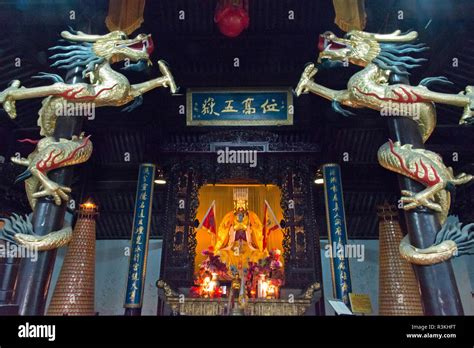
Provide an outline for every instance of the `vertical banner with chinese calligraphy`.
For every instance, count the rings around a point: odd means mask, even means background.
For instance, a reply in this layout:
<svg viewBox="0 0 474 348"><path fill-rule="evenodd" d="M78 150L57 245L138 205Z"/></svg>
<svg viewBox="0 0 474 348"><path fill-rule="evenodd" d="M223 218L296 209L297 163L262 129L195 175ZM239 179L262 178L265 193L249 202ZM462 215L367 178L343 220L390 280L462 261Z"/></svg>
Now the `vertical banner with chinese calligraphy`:
<svg viewBox="0 0 474 348"><path fill-rule="evenodd" d="M151 215L153 195L154 177L156 168L154 164L140 164L137 186L137 190L132 231L129 268L127 280L125 302L124 306L126 315L140 315L143 299L143 288L145 279L148 248L149 233L151 225Z"/></svg>
<svg viewBox="0 0 474 348"><path fill-rule="evenodd" d="M331 163L322 165L322 171L324 179L325 202L326 210L326 217L328 232L328 238L330 247L331 267L334 297L343 301L346 305L350 306L349 293L352 293L349 265L349 261L346 256L347 235L344 206L340 169L340 165Z"/></svg>

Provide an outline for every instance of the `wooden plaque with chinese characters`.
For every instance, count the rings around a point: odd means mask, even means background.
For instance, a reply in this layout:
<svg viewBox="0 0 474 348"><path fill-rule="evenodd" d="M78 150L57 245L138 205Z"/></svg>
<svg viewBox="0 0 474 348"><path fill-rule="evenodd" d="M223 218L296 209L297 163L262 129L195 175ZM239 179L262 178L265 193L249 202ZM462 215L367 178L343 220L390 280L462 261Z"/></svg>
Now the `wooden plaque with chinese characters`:
<svg viewBox="0 0 474 348"><path fill-rule="evenodd" d="M259 126L292 125L294 109L291 89L287 88L274 88L244 89L240 88L212 89L189 89L187 92L187 126Z"/></svg>

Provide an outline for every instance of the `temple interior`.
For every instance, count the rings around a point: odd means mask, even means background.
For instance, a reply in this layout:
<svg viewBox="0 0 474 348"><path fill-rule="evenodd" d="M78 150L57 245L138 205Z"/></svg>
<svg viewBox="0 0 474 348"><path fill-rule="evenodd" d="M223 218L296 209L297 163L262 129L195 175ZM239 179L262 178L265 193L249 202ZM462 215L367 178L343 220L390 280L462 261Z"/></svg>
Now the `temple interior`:
<svg viewBox="0 0 474 348"><path fill-rule="evenodd" d="M51 0L23 1L0 1L0 274L0 315L197 316L474 315L474 36L474 2L465 0L426 1L422 0L198 0Z"/></svg>

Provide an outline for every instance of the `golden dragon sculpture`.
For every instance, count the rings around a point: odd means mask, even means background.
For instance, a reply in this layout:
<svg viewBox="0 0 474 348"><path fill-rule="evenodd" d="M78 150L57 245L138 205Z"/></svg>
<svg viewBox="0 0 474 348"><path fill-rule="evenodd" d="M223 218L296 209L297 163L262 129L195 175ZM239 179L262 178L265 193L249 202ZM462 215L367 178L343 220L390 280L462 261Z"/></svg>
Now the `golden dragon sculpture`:
<svg viewBox="0 0 474 348"><path fill-rule="evenodd" d="M0 219L4 222L4 226L0 231L0 238L6 242L15 244L27 248L42 251L54 249L67 245L72 238L72 229L70 226L66 226L59 230L55 231L43 236L37 235L33 232L33 226L31 220L31 214L24 217L14 214L9 219Z"/></svg>
<svg viewBox="0 0 474 348"><path fill-rule="evenodd" d="M82 133L79 137L73 136L71 140L61 138L57 142L54 137L45 137L38 141L36 148L27 158L21 158L11 157L13 163L28 167L25 171L17 177L16 182L25 180L25 188L31 208L34 209L37 199L41 197L52 196L56 205L60 205L62 200L68 201L68 194L72 190L68 187L59 185L48 178L47 173L52 170L67 166L75 165L86 162L91 156L93 148L90 136L86 137Z"/></svg>
<svg viewBox="0 0 474 348"><path fill-rule="evenodd" d="M12 158L12 162L28 167L16 180L25 180L25 187L29 202L33 210L38 198L51 196L57 206L69 199L70 187L62 186L48 178L47 173L52 170L85 162L90 158L92 151L92 142L82 134L71 139L55 139L54 134L57 117L71 116L69 109L78 110L77 105L86 104L92 108L107 106L120 106L133 102L122 111L131 111L142 103L144 93L159 87L169 87L172 94L178 91L174 79L166 63L162 60L157 61L161 76L142 83L130 84L126 76L112 69L111 63L126 62L123 70L140 71L152 64L150 58L154 45L151 35L140 34L130 39L123 31L114 31L104 35L92 35L72 30L61 32L61 36L66 43L49 48L56 53L50 57L54 62L51 66L60 69L80 68L85 82L67 84L58 74L40 73L34 78L52 80L52 85L30 88L22 87L20 81L14 80L4 91L0 92L0 103L11 119L17 118L16 101L44 97L37 124L40 128L40 135L45 137L38 141L25 140L37 144L36 149L26 158ZM48 249L64 244L71 235L62 230L40 237L33 234L17 236L16 241L34 247Z"/></svg>
<svg viewBox="0 0 474 348"><path fill-rule="evenodd" d="M435 103L439 103L457 106L464 109L459 124L469 124L474 122L474 86L468 86L458 94L449 94L432 91L427 86L433 83L452 83L444 77L431 77L423 79L418 86L403 84L390 84L390 74L409 75L408 70L416 67L427 59L411 57L409 53L417 53L429 49L423 44L412 44L418 35L414 30L403 34L398 30L390 34L377 34L354 30L347 33L343 39L330 32L320 35L318 46L320 53L316 65L311 63L305 67L295 91L296 96L310 92L332 101L332 108L345 116L352 115L350 111L343 109L341 105L357 108L370 108L389 115L411 117L417 124L424 143L429 138L436 126L436 114ZM411 144L402 144L390 141L381 146L378 152L379 163L385 168L415 180L425 185L426 189L417 193L402 190L403 209L408 210L423 206L439 212L441 224L446 222L450 206L450 191L457 185L465 184L473 179L472 175L461 173L455 176L451 168L446 167L439 155L426 149L414 149ZM461 234L460 227L458 232L464 239L456 239L461 248L451 239L444 241L427 249L418 249L411 246L406 237L399 248L402 256L415 264L431 264L444 261L461 250L466 252L466 245L472 246L473 232ZM346 90L333 90L314 82L314 77L320 68L341 66L346 63L354 64L364 68L349 79ZM453 234L444 234L441 230L438 234L448 238L454 238Z"/></svg>
<svg viewBox="0 0 474 348"><path fill-rule="evenodd" d="M452 83L443 77L431 77L422 80L418 86L414 86L402 84L389 84L389 78L392 73L403 75L410 74L405 70L420 66L425 59L412 57L404 54L421 52L427 49L423 44L399 44L417 39L417 33L413 31L402 35L398 30L391 34L375 34L359 31L352 31L346 34L346 38L338 38L332 32L327 32L320 36L318 47L321 51L318 58L318 66L311 64L307 65L295 90L296 95L311 92L331 101L335 110L345 115L351 115L349 111L343 109L340 104L356 108L369 108L379 111L390 109L406 110L407 117L412 117L417 123L424 141L428 139L436 125L436 112L433 103L448 104L464 108L459 124L464 124L474 121L474 86L467 86L464 92L457 94L448 94L431 91L426 86L432 83ZM318 84L314 82L313 78L320 68L342 65L347 62L364 68L352 76L347 83L347 89L341 90L333 90ZM413 107L407 108L407 104Z"/></svg>
<svg viewBox="0 0 474 348"><path fill-rule="evenodd" d="M394 142L390 140L381 146L378 151L378 162L385 168L408 177L425 185L426 189L420 192L416 193L409 191L403 190L401 199L404 209L408 210L423 206L438 212L441 224L445 222L448 216L451 201L449 192L454 186L464 184L472 180L473 176L465 173L461 173L454 177L452 167L446 167L439 155L431 151L424 149L414 149L411 144L400 145L400 142Z"/></svg>
<svg viewBox="0 0 474 348"><path fill-rule="evenodd" d="M112 69L110 64L124 61L128 64L123 70L143 70L146 66L151 64L150 57L154 47L151 35L140 34L130 40L125 33L120 31L114 31L104 35L92 35L77 31L62 31L61 36L71 44L52 47L50 50L61 52L50 57L55 61L51 66L60 69L72 69L78 67L84 68L82 73L89 83L79 83L71 84L65 83L59 75L44 73L40 73L36 78L54 80L53 85L30 88L20 87L20 81L14 80L9 87L0 93L0 103L11 118L16 118L16 101L21 100L46 97L39 112L38 125L41 129L41 136L53 136L58 110L62 110L64 103L91 103L94 107L111 106L121 106L133 101L135 102L124 110L129 111L142 103L142 94L159 87L169 87L172 93L176 92L177 88L172 75L166 63L161 60L157 62L163 76L141 83L131 85L124 75Z"/></svg>
<svg viewBox="0 0 474 348"><path fill-rule="evenodd" d="M66 186L62 186L48 178L47 174L52 170L85 162L90 158L93 148L90 136L86 137L82 134L79 136L73 136L71 140L61 138L57 141L54 137L45 137L38 141L35 150L25 158L12 157L11 161L19 165L27 167L27 169L17 177L16 182L25 181L25 190L31 207L33 210L39 197L52 196L55 204L59 205L64 201L68 201L71 188ZM54 231L44 236L36 235L33 230L29 216L26 220L16 216L16 219L12 218L11 225L6 225L4 230L9 232L11 235L10 241L28 248L33 248L40 251L53 249L66 245L72 238L72 231L71 227L65 227L58 231ZM18 232L19 229L24 232Z"/></svg>

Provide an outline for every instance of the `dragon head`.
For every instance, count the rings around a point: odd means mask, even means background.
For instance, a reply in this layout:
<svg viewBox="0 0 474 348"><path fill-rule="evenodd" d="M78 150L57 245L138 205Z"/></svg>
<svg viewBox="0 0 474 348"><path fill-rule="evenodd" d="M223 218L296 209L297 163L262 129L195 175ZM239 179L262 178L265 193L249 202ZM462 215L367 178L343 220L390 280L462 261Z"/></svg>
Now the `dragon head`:
<svg viewBox="0 0 474 348"><path fill-rule="evenodd" d="M364 67L370 63L374 63L378 65L383 69L403 74L403 69L398 69L400 66L407 69L419 66L408 63L418 63L425 60L422 58L402 57L404 53L419 52L428 49L422 44L398 44L415 40L418 36L417 32L413 31L403 34L398 30L390 34L377 34L354 30L349 32L342 38L337 37L333 32L326 32L320 36L318 46L320 53L318 59L319 64L327 61L334 62L347 62Z"/></svg>
<svg viewBox="0 0 474 348"><path fill-rule="evenodd" d="M153 51L154 46L151 35L140 34L133 38L129 38L123 31L114 31L104 35L94 35L88 34L78 31L71 30L61 32L61 36L70 43L67 45L60 45L50 48L50 50L62 51L49 58L57 60L50 66L62 69L71 69L78 66L84 67L83 76L93 72L98 65L105 62L114 63L126 60L130 62L140 62L134 65L145 62L151 65L150 56Z"/></svg>
<svg viewBox="0 0 474 348"><path fill-rule="evenodd" d="M318 48L320 52L318 59L318 62L322 62L323 60L340 61L346 61L350 58L352 53L354 50L354 43L347 39L339 38L333 33L328 31L319 36Z"/></svg>
<svg viewBox="0 0 474 348"><path fill-rule="evenodd" d="M77 31L72 33L68 31L64 31L60 34L65 40L76 42L83 42L92 43L92 49L98 58L102 58L109 62L118 62L127 59L134 62L142 60L149 60L149 56L153 51L154 47L151 35L141 34L138 35L134 38L129 38L123 31L114 31L104 35L92 35Z"/></svg>

